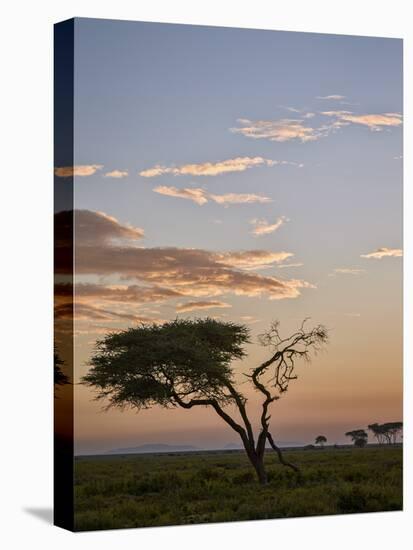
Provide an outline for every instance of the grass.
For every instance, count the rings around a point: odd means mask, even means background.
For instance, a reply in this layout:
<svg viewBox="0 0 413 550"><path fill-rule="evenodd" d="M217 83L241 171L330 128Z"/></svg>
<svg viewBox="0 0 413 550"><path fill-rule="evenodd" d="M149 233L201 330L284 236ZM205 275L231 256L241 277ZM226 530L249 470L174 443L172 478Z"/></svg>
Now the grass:
<svg viewBox="0 0 413 550"><path fill-rule="evenodd" d="M402 510L402 447L368 447L363 449L347 448L316 450L294 450L286 453L286 457L301 467L302 473L300 478L290 470L278 464L275 455L268 450L266 461L270 483L266 486L258 485L251 466L243 453L237 451L176 454L106 456L102 457L78 457L75 461L75 526L77 531L102 529L127 528L277 518L398 510Z"/></svg>

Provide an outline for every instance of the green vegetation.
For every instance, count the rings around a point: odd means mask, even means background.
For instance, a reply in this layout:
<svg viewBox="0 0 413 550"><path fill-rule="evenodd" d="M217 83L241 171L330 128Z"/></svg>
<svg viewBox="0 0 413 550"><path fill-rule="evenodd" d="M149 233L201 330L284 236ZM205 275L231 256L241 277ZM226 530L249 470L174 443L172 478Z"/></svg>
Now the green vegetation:
<svg viewBox="0 0 413 550"><path fill-rule="evenodd" d="M77 457L75 463L75 520L76 530L123 528L290 517L398 510L402 510L402 446L394 446L357 448L353 447L304 450L291 450L284 454L300 466L301 474L282 467L270 453L266 459L269 484L261 486L257 484L245 452L229 451L177 454L103 456L99 457Z"/></svg>

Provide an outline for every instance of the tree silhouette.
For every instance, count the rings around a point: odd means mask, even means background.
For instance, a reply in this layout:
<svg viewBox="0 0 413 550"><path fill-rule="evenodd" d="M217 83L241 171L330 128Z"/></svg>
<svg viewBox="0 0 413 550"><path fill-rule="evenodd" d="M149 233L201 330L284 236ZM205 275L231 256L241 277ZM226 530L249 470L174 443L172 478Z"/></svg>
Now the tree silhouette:
<svg viewBox="0 0 413 550"><path fill-rule="evenodd" d="M382 424L375 423L368 426L368 428L374 435L379 444L385 444L383 443L392 444L397 444L397 437L401 434L403 427L403 423L399 421L400 422L390 422Z"/></svg>
<svg viewBox="0 0 413 550"><path fill-rule="evenodd" d="M264 456L267 442L277 454L280 462L298 472L298 467L286 461L271 435L269 407L287 391L290 381L296 379L295 364L298 359L310 360L310 351L317 352L327 339L327 330L321 325L307 330L304 322L296 332L284 339L280 335L278 322L273 323L268 331L259 337L259 343L271 349L270 358L244 375L263 398L259 434L255 436L247 410L247 399L237 387L232 361L242 359L246 354L244 347L249 341L249 329L243 325L206 318L191 320L176 320L159 325L142 325L114 334L109 334L96 343L96 350L90 361L90 371L81 379L84 384L94 387L97 391L97 399L108 399L108 407L131 407L139 410L157 405L165 407L181 407L188 410L200 406L211 407L219 417L239 435L249 459L261 484L267 484ZM235 418L223 409L232 404L238 410Z"/></svg>
<svg viewBox="0 0 413 550"><path fill-rule="evenodd" d="M315 442L316 445L321 445L319 446L324 447L324 445L327 441L327 438L325 436L321 435L320 435L316 437Z"/></svg>
<svg viewBox="0 0 413 550"><path fill-rule="evenodd" d="M350 431L345 433L346 436L351 438L353 442L356 447L362 447L366 446L368 438L368 436L367 432L363 429L358 429L356 430Z"/></svg>
<svg viewBox="0 0 413 550"><path fill-rule="evenodd" d="M58 352L54 350L54 386L55 390L61 386L65 385L69 383L69 379L62 369L64 362L59 356Z"/></svg>

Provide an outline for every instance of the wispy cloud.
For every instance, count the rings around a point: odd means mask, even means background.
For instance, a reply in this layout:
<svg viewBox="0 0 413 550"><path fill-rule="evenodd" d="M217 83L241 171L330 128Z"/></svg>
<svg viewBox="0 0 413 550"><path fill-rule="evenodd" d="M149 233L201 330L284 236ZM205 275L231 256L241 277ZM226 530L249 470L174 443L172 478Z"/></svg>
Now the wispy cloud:
<svg viewBox="0 0 413 550"><path fill-rule="evenodd" d="M333 117L342 122L363 125L374 131L380 131L384 127L392 127L402 125L402 118L401 114L397 113L371 114L354 114L349 111L325 111L320 114L327 116Z"/></svg>
<svg viewBox="0 0 413 550"><path fill-rule="evenodd" d="M217 194L210 193L202 188L177 188L173 186L158 186L153 189L154 192L171 197L186 199L194 202L199 205L203 205L211 201L221 205L227 206L231 204L267 203L272 202L271 198L262 195L252 194L239 194L235 193Z"/></svg>
<svg viewBox="0 0 413 550"><path fill-rule="evenodd" d="M248 251L232 252L221 253L217 253L216 260L220 263L230 266L249 270L250 269L263 269L280 263L293 256L293 254L288 252L274 252L263 250L252 250Z"/></svg>
<svg viewBox="0 0 413 550"><path fill-rule="evenodd" d="M259 220L260 219L255 219L250 222L254 226L251 232L255 235L258 236L266 235L274 232L280 228L285 222L290 221L284 216L279 218L272 224L267 221L268 220L263 219Z"/></svg>
<svg viewBox="0 0 413 550"><path fill-rule="evenodd" d="M316 99L325 100L342 100L346 99L346 96L337 94L330 94L332 95L321 96L317 96Z"/></svg>
<svg viewBox="0 0 413 550"><path fill-rule="evenodd" d="M232 172L242 172L250 168L260 166L272 166L283 163L283 161L272 160L261 157L236 157L236 158L215 162L209 162L189 164L182 165L177 167L173 166L168 167L161 165L157 165L151 168L141 171L138 175L149 178L159 176L166 174L179 175L206 176L215 176Z"/></svg>
<svg viewBox="0 0 413 550"><path fill-rule="evenodd" d="M239 127L229 128L231 132L240 134L253 139L264 139L277 142L286 142L296 140L304 143L314 141L326 137L344 127L352 125L363 125L374 131L379 131L385 128L396 127L402 124L402 116L398 113L368 114L356 114L351 111L341 110L331 110L317 113L318 120L322 117L327 117L331 119L317 124L308 125L308 120L316 119L316 113L312 112L302 113L299 117L292 119L283 118L278 120L251 120L243 118L237 120Z"/></svg>
<svg viewBox="0 0 413 550"><path fill-rule="evenodd" d="M365 272L365 270L361 268L335 268L332 274L333 276L338 274L351 275L359 275Z"/></svg>
<svg viewBox="0 0 413 550"><path fill-rule="evenodd" d="M320 137L320 130L309 126L304 125L302 119L259 120L255 121L243 118L237 120L240 126L233 128L229 128L232 133L238 133L250 138L257 139L265 139L278 142L284 142L294 140L299 140L303 142L314 141Z"/></svg>
<svg viewBox="0 0 413 550"><path fill-rule="evenodd" d="M74 313L73 311L71 303L56 306L54 312L55 318L60 320L65 319L71 320L74 314L77 321L84 320L93 320L97 321L114 320L123 320L137 322L147 322L152 320L147 317L143 317L130 313L124 313L97 307L81 303L74 303Z"/></svg>
<svg viewBox="0 0 413 550"><path fill-rule="evenodd" d="M213 201L224 206L232 204L242 204L261 203L265 203L272 202L271 198L265 196L254 194L246 194L229 193L225 194L210 194L209 198Z"/></svg>
<svg viewBox="0 0 413 550"><path fill-rule="evenodd" d="M56 167L54 171L55 175L59 177L70 177L75 176L75 177L79 176L84 177L90 176L94 174L99 170L103 169L103 165L93 164L91 165L80 165L61 167Z"/></svg>
<svg viewBox="0 0 413 550"><path fill-rule="evenodd" d="M233 307L229 304L224 302L218 301L191 301L193 302L188 302L176 305L176 311L181 312L189 312L189 311L206 309L215 308L228 308Z"/></svg>
<svg viewBox="0 0 413 550"><path fill-rule="evenodd" d="M383 248L379 248L375 251L366 254L362 254L361 256L362 258L375 259L381 259L385 257L402 257L403 253L402 249L401 249L382 247Z"/></svg>
<svg viewBox="0 0 413 550"><path fill-rule="evenodd" d="M209 198L209 194L204 189L200 188L179 188L172 186L157 186L152 190L156 193L171 197L186 199L196 203L196 204L201 205L206 204Z"/></svg>
<svg viewBox="0 0 413 550"><path fill-rule="evenodd" d="M113 170L104 174L104 177L115 178L120 179L128 176L129 174L128 170L120 170L117 169Z"/></svg>
<svg viewBox="0 0 413 550"><path fill-rule="evenodd" d="M279 269L284 268L292 268L301 267L305 264L301 263L290 263L288 264L282 264L277 266Z"/></svg>

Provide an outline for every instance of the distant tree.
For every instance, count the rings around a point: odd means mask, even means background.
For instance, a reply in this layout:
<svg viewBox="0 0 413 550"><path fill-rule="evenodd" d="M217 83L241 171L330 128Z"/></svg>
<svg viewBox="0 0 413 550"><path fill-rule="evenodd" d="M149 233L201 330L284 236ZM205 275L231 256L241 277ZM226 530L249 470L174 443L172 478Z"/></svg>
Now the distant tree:
<svg viewBox="0 0 413 550"><path fill-rule="evenodd" d="M117 333L108 334L96 344L96 350L90 361L90 371L81 379L84 384L94 387L98 392L97 399L107 399L109 407L144 409L157 405L167 408L180 407L188 410L199 406L211 407L219 417L239 435L248 457L261 484L267 484L267 475L264 463L264 457L267 440L282 464L298 471L296 466L286 461L270 432L270 422L269 406L287 391L290 381L296 379L295 364L298 359L310 360L310 351L317 352L327 340L327 330L321 325L307 330L304 322L298 330L286 338L281 338L278 322L273 323L268 331L258 338L261 345L271 348L270 357L245 375L254 388L263 398L259 433L255 436L247 411L247 399L237 387L232 361L242 359L246 354L244 345L249 342L249 329L243 325L206 318L191 320L177 320L158 325L143 325ZM237 416L232 416L224 410L230 404L237 409Z"/></svg>
<svg viewBox="0 0 413 550"><path fill-rule="evenodd" d="M320 435L316 437L315 442L316 445L321 445L319 446L324 447L324 445L327 441L327 438L325 436L321 435Z"/></svg>
<svg viewBox="0 0 413 550"><path fill-rule="evenodd" d="M397 421L399 422L390 422L382 424L377 424L377 423L369 425L368 428L373 433L377 440L379 444L385 444L383 443L392 444L397 444L397 438L401 433L403 429L403 422Z"/></svg>
<svg viewBox="0 0 413 550"><path fill-rule="evenodd" d="M389 422L382 425L382 427L387 444L397 444L397 438L401 433L403 429L403 422L399 421L397 422Z"/></svg>
<svg viewBox="0 0 413 550"><path fill-rule="evenodd" d="M383 444L385 441L385 437L382 425L377 424L379 423L376 423L368 425L368 428L373 434L379 444Z"/></svg>
<svg viewBox="0 0 413 550"><path fill-rule="evenodd" d="M368 440L368 436L367 432L363 429L358 429L356 430L350 431L345 433L346 436L351 438L353 442L356 447L362 447L366 446Z"/></svg>
<svg viewBox="0 0 413 550"><path fill-rule="evenodd" d="M61 359L56 351L54 351L54 383L55 391L60 386L61 386L65 385L69 383L69 378L64 373L62 369L63 365L64 365L64 361Z"/></svg>

